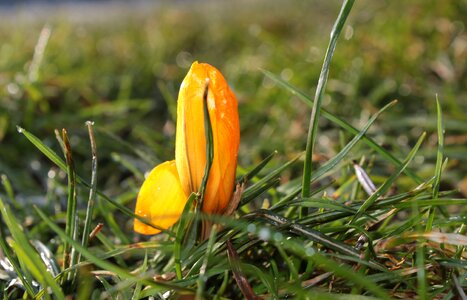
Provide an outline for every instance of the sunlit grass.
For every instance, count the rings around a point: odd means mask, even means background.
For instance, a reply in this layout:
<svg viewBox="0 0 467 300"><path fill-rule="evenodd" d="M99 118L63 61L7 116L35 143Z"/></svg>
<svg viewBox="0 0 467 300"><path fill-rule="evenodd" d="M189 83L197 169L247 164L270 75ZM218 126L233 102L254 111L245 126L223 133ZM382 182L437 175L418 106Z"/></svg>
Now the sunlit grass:
<svg viewBox="0 0 467 300"><path fill-rule="evenodd" d="M451 299L465 296L466 282L466 127L466 94L463 84L465 50L461 1L440 1L386 2L356 1L342 32L329 69L329 79L317 109L321 111L315 138L309 190L302 194L302 178L308 127L317 83L332 25L339 11L338 3L298 2L285 6L279 1L242 1L237 4L206 2L173 6L169 4L123 16L118 13L98 22L91 16L73 21L61 15L13 23L6 18L0 22L0 171L3 180L0 190L0 289L5 299L48 297L48 286L56 299L72 293L78 299L120 298L131 299L185 295L201 298L241 298L257 295L264 298L357 299L388 298ZM222 71L239 98L241 133L238 179L244 188L237 211L231 216L200 216L218 225L205 242L181 241L188 222L183 221L164 234L147 239L132 232L134 202L145 173L158 163L173 157L176 95L183 75L193 60L210 62Z"/></svg>

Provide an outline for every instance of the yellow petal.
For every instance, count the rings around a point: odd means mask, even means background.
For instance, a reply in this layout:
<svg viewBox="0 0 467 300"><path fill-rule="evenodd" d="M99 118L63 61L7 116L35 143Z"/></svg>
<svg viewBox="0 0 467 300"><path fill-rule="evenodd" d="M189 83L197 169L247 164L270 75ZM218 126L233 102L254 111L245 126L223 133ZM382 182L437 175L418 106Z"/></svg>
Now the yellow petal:
<svg viewBox="0 0 467 300"><path fill-rule="evenodd" d="M152 224L164 229L166 229L176 223L183 211L187 198L181 186L176 166L175 161L167 161L155 167L150 173L144 182L139 192L135 210L135 214L148 219ZM144 234L158 234L160 230L147 225L136 219L134 221L134 230L139 233Z"/></svg>
<svg viewBox="0 0 467 300"><path fill-rule="evenodd" d="M207 77L209 80L208 107L213 132L214 158L209 177L204 201L203 210L208 213L222 213L226 207L233 193L240 135L239 130L239 123L236 98L223 76L218 70L208 64L194 62L181 85L178 99L176 141L176 162L182 186L186 194L193 192L198 192L204 175L206 160L206 145L204 127L203 104L203 95Z"/></svg>

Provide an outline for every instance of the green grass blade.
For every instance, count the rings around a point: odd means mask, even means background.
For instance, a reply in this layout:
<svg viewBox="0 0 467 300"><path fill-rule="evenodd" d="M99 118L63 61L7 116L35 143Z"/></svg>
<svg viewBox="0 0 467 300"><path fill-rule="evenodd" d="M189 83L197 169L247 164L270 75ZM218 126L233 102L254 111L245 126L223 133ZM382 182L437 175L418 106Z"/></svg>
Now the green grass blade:
<svg viewBox="0 0 467 300"><path fill-rule="evenodd" d="M427 133L423 133L418 140L415 146L410 152L407 157L397 171L395 172L371 195L362 205L351 221L351 223L354 223L370 206L374 204L374 202L386 192L397 178L410 163L414 157L425 138L426 134Z"/></svg>
<svg viewBox="0 0 467 300"><path fill-rule="evenodd" d="M82 243L81 243L83 247L87 247L88 243L89 235L91 231L91 225L94 207L96 201L97 183L97 170L98 166L96 141L95 140L93 128L93 123L89 121L85 123L88 128L88 132L90 140L92 160L91 186L88 201L82 237Z"/></svg>
<svg viewBox="0 0 467 300"><path fill-rule="evenodd" d="M284 170L288 168L296 162L302 155L302 153L291 160L277 168L271 171L263 178L252 185L245 189L242 195L242 199L240 203L239 207L246 204L260 194L277 182L278 177Z"/></svg>
<svg viewBox="0 0 467 300"><path fill-rule="evenodd" d="M182 274L181 261L182 244L184 240L184 236L189 232L191 232L190 227L193 226L194 219L194 215L192 214L194 203L196 200L196 194L192 193L188 199L181 216L179 222L175 238L174 249L175 269L177 277L179 280L183 278ZM196 223L194 226L196 227Z"/></svg>
<svg viewBox="0 0 467 300"><path fill-rule="evenodd" d="M263 160L255 167L251 170L238 179L237 182L238 183L246 182L256 176L272 159L277 153L277 151L275 151L269 155Z"/></svg>
<svg viewBox="0 0 467 300"><path fill-rule="evenodd" d="M46 145L39 139L34 135L23 128L18 126L18 132L22 133L28 140L50 160L55 164L62 170L66 172L67 170L67 165L51 148ZM135 218L148 225L155 227L149 221L142 217L137 215L131 210L114 200L107 196L103 193L97 189L96 193L97 195L111 204L126 215L132 218ZM92 188L92 185L87 182L78 175L76 177L76 182L81 184L88 188ZM169 231L163 231L170 235L174 235Z"/></svg>
<svg viewBox="0 0 467 300"><path fill-rule="evenodd" d="M397 101L392 101L386 105L375 114L370 119L365 125L363 129L335 156L314 172L310 177L310 183L316 180L335 167L338 163L342 161L344 158L357 143L357 142L361 140L371 126L382 113L397 103Z"/></svg>
<svg viewBox="0 0 467 300"><path fill-rule="evenodd" d="M39 150L48 158L61 169L65 172L67 170L67 166L63 159L62 159L51 149L47 146L39 139L34 135L29 132L23 128L22 128L18 126L17 127L18 132L22 134Z"/></svg>
<svg viewBox="0 0 467 300"><path fill-rule="evenodd" d="M313 106L313 102L311 98L307 95L302 92L297 88L279 77L269 72L270 71L263 70L264 74L269 78L283 87L291 93L296 96L305 103L310 106ZM372 138L365 135L362 139L369 147L378 153L387 160L399 167L402 163L401 161L389 152L375 142ZM354 127L349 123L323 108L321 108L321 112L322 116L337 125L344 129L348 132L354 135L358 134L359 130ZM408 169L404 169L404 173L411 178L418 184L422 183L422 179L417 176L417 175Z"/></svg>
<svg viewBox="0 0 467 300"><path fill-rule="evenodd" d="M360 255L358 251L346 244L340 241L325 235L319 231L308 228L300 224L293 222L293 221L263 209L255 211L255 212L245 216L244 217L248 219L261 218L274 225L282 227L289 228L294 232L299 235L304 237L309 240L313 241L333 250L346 255L358 258ZM372 267L382 270L385 269L375 263L372 263Z"/></svg>
<svg viewBox="0 0 467 300"><path fill-rule="evenodd" d="M65 128L62 131L62 139L64 143L65 155L67 168L68 182L68 191L67 189L68 196L66 218L66 224L65 231L69 237L73 239L75 235L76 225L77 206L76 191L76 174L74 169L74 165L72 155L71 147ZM72 260L70 256L71 249L68 243L64 240L63 270L71 266ZM70 280L73 275L71 272L68 275L68 280Z"/></svg>
<svg viewBox="0 0 467 300"><path fill-rule="evenodd" d="M212 126L208 108L209 79L207 77L206 81L203 96L203 110L204 126L206 145L206 163L204 172L199 192L200 196L199 199L199 203L197 203L197 208L201 209L203 205L205 192L208 181L211 168L214 156L214 144L213 139ZM188 149L185 150L188 151Z"/></svg>
<svg viewBox="0 0 467 300"><path fill-rule="evenodd" d="M330 38L330 41L327 49L319 79L311 114L308 132L305 158L302 185L302 197L305 198L310 196L310 181L312 169L312 156L315 142L318 130L318 124L320 113L321 105L326 85L330 67L330 64L335 50L338 38L355 0L346 0L342 5L341 10L333 27Z"/></svg>
<svg viewBox="0 0 467 300"><path fill-rule="evenodd" d="M0 176L2 184L11 202L11 203L15 208L16 209L20 210L22 206L18 202L16 198L10 181L7 175L3 174Z"/></svg>
<svg viewBox="0 0 467 300"><path fill-rule="evenodd" d="M433 184L433 198L438 198L439 190L440 186L442 169L444 157L444 134L443 117L442 108L440 102L436 96L437 114L437 134L438 140L437 157L435 171L435 176Z"/></svg>
<svg viewBox="0 0 467 300"><path fill-rule="evenodd" d="M101 127L97 127L96 129L98 133L99 133L118 143L120 145L132 152L134 153L140 158L148 164L151 166L161 162L157 159L146 153L132 144L124 140L120 137L110 131L106 129Z"/></svg>
<svg viewBox="0 0 467 300"><path fill-rule="evenodd" d="M205 298L203 297L207 279L206 272L208 266L208 262L211 255L212 255L214 243L216 238L217 230L217 226L215 225L214 224L211 230L206 249L206 252L204 256L202 265L199 272L199 276L197 282L197 284L196 299L201 300Z"/></svg>
<svg viewBox="0 0 467 300"><path fill-rule="evenodd" d="M6 237L3 226L0 226L0 247L5 255L8 259L18 277L24 286L26 290L27 293L32 297L36 292L32 284L30 279L28 275L22 270L19 263L16 258L17 257L14 257L10 247L8 245L6 239ZM0 202L4 201L0 197Z"/></svg>
<svg viewBox="0 0 467 300"><path fill-rule="evenodd" d="M42 286L43 288L50 287L55 295L59 299L66 299L60 287L51 274L48 272L39 255L31 245L28 238L23 231L10 208L4 204L2 199L0 199L0 211L4 221L9 229L12 236L13 237L12 246L19 259L34 277Z"/></svg>
<svg viewBox="0 0 467 300"><path fill-rule="evenodd" d="M333 272L336 276L344 278L352 282L361 287L366 289L381 299L391 299L387 293L383 289L373 282L369 280L367 276L360 274L351 268L340 265L338 263L319 254L316 254L311 257L315 262L320 264L321 267L328 271Z"/></svg>
<svg viewBox="0 0 467 300"><path fill-rule="evenodd" d="M131 300L136 300L140 299L140 296L142 288L142 283L139 281L138 281L134 290L133 293ZM147 271L148 265L148 254L146 250L142 266L141 267L141 273L143 273Z"/></svg>
<svg viewBox="0 0 467 300"><path fill-rule="evenodd" d="M438 142L436 163L435 170L435 174L433 182L432 193L434 199L438 198L439 191L441 179L442 169L444 157L444 134L442 114L442 110L441 105L437 97L436 96L437 118L437 134ZM428 215L427 223L425 228L427 232L432 230L433 223L435 216L435 208L430 208Z"/></svg>
<svg viewBox="0 0 467 300"><path fill-rule="evenodd" d="M135 277L125 270L121 269L121 268L103 260L102 260L85 248L71 238L62 230L43 212L38 208L34 207L36 211L43 221L55 232L59 235L61 239L65 240L74 247L84 256L92 263L104 269L108 270L117 274L122 278L133 278Z"/></svg>
<svg viewBox="0 0 467 300"><path fill-rule="evenodd" d="M39 216L61 239L65 240L80 252L82 256L86 257L89 262L103 269L116 274L119 278L123 279L134 280L134 282L142 281L142 283L152 286L166 286L167 284L160 282L155 282L151 280L142 279L134 275L125 269L115 265L100 258L84 247L78 242L72 239L61 229L43 212L39 208L35 206L34 208Z"/></svg>

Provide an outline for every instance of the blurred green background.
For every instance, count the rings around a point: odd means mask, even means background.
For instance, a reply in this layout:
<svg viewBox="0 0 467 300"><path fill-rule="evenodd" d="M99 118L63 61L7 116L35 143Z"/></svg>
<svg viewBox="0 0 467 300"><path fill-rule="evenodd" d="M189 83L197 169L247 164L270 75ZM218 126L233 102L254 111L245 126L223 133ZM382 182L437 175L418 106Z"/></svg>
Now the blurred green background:
<svg viewBox="0 0 467 300"><path fill-rule="evenodd" d="M311 108L263 75L262 69L270 71L313 97L332 25L342 1L314 1L244 0L240 1L163 1L136 5L107 3L94 4L13 6L0 9L0 173L8 175L19 195L25 199L42 201L43 197L62 197L50 184L66 176L44 158L15 128L20 125L42 139L57 152L61 152L53 130L67 128L72 144L77 172L86 178L90 178L90 149L85 120L95 121L99 165L98 186L109 195L123 197L122 202L133 200L144 173L157 163L174 157L174 113L178 88L192 61L208 62L221 70L238 96L242 135L239 166L247 169L276 149L279 154L276 165L304 151ZM465 31L466 1L450 0L377 1L358 0L339 41L332 65L323 107L359 128L380 108L391 100L398 99L399 103L376 122L369 134L398 158L404 158L422 131L427 131L429 137L411 168L424 178L433 176L436 157L436 94L442 103L446 136L445 152L449 159L442 188L459 188L467 193L467 100L466 79L467 37ZM351 137L323 118L318 137L318 164L333 156ZM388 176L395 167L376 155L372 174L378 183L378 176ZM373 158L369 149L362 144L353 151L349 159ZM301 164L283 177L294 177L301 172Z"/></svg>

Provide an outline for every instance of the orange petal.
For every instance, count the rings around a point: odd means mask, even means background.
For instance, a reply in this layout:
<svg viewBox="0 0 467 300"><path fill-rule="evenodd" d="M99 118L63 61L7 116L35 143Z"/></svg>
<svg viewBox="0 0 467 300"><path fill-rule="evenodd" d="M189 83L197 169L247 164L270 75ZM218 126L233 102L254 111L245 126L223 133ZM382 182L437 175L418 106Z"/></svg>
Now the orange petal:
<svg viewBox="0 0 467 300"><path fill-rule="evenodd" d="M240 136L239 129L239 123L236 98L221 73L215 68L208 64L194 62L190 70L181 85L178 99L176 141L176 162L182 186L186 194L193 192L198 192L204 175L206 160L206 145L204 127L203 104L203 95L207 77L209 81L208 108L213 132L214 152L214 158L207 186L203 207L203 211L210 213L222 213L229 201L233 192Z"/></svg>
<svg viewBox="0 0 467 300"><path fill-rule="evenodd" d="M135 210L135 214L148 219L152 224L161 228L166 229L176 223L183 211L187 198L181 186L176 166L175 161L167 161L155 167L150 173L144 182L139 192ZM136 219L134 221L134 230L139 233L144 234L158 234L160 230L147 225Z"/></svg>

